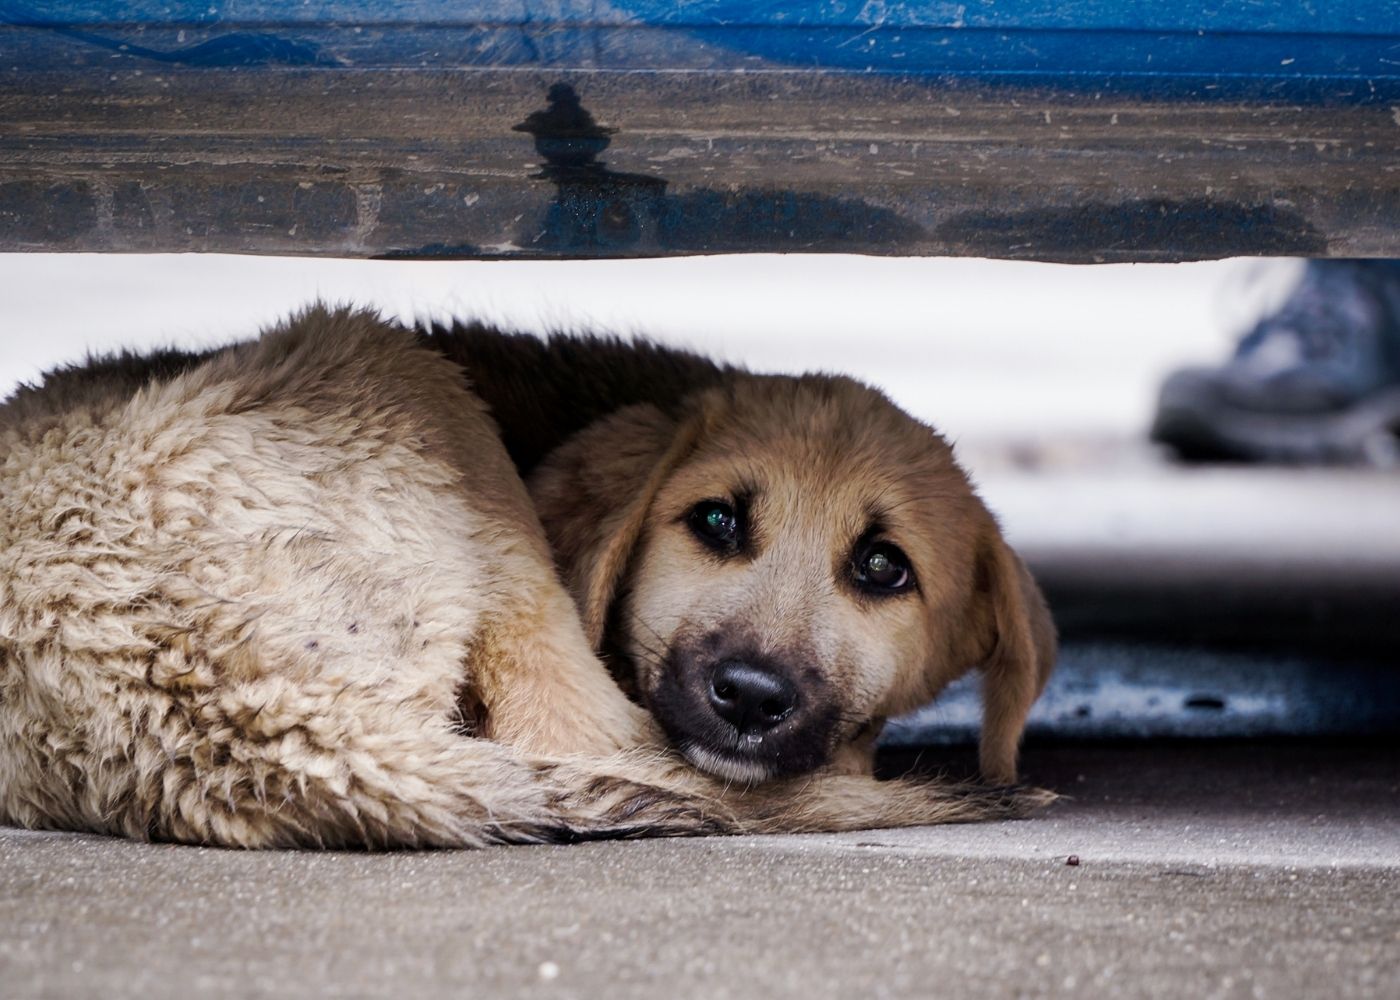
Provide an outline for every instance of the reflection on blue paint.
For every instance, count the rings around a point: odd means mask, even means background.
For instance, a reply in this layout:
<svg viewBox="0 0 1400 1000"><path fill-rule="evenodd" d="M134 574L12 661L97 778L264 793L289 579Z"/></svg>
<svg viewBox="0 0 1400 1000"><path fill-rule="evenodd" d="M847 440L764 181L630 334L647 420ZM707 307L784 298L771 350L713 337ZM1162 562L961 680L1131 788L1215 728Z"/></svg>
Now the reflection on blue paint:
<svg viewBox="0 0 1400 1000"><path fill-rule="evenodd" d="M124 38L121 34L109 35L97 30L98 26L71 15L60 17L58 11L51 9L39 11L16 0L0 0L0 25L32 26L55 36L57 45L72 44L104 50L134 59L168 65L208 68L270 66L334 66L336 61L306 42L269 33L237 30L224 32L192 45L162 49Z"/></svg>
<svg viewBox="0 0 1400 1000"><path fill-rule="evenodd" d="M726 191L698 188L679 195L669 194L665 177L616 171L599 159L618 130L598 124L572 85L560 82L548 88L545 108L532 112L512 129L531 135L543 163L531 179L553 183L556 193L540 220L529 220L519 238L520 246L554 253L621 252L722 252L762 245L785 250L842 249L852 251L887 249L921 238L920 228L887 209L873 206L857 198L838 198L779 189ZM436 256L458 252L451 248L425 249L421 255Z"/></svg>
<svg viewBox="0 0 1400 1000"><path fill-rule="evenodd" d="M895 73L918 78L1062 86L1078 89L1126 89L1194 98L1260 97L1336 99L1359 103L1393 101L1400 93L1400 0L1320 0L1286 3L1246 0L1220 5L1198 0L969 0L799 0L760 4L739 0L561 0L544 6L527 0L423 0L409 6L382 0L343 0L297 5L267 0L120 2L0 0L0 48L21 47L18 25L47 28L49 43L23 42L26 65L75 59L74 44L106 45L129 56L200 67L290 65L423 69L435 66L530 66L544 69L759 70L814 69L838 73ZM149 38L182 31L202 34L187 47L150 44Z"/></svg>

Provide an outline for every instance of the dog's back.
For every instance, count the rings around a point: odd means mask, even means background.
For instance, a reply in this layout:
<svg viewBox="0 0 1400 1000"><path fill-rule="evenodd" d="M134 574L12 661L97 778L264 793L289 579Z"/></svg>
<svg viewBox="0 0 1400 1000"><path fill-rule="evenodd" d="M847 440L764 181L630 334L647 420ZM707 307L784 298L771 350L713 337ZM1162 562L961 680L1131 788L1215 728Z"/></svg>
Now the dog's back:
<svg viewBox="0 0 1400 1000"><path fill-rule="evenodd" d="M578 835L591 821L570 816L568 769L523 758L502 745L465 736L458 705L465 667L502 605L527 596L508 551L533 547L527 533L503 540L502 506L514 475L507 462L469 447L472 438L494 435L454 367L414 344L410 335L359 316L317 314L287 329L209 358L131 359L68 373L7 407L0 484L0 822L250 846L289 844L469 844ZM607 810L607 783L593 788L594 805ZM548 563L541 540L527 556Z"/></svg>

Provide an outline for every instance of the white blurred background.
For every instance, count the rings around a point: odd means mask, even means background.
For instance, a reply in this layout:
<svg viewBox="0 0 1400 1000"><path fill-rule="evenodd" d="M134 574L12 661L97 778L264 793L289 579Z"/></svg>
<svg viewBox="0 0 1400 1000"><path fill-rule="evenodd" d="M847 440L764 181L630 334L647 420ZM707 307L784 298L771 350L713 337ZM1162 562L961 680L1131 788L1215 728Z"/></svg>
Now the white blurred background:
<svg viewBox="0 0 1400 1000"><path fill-rule="evenodd" d="M884 388L905 407L969 447L995 441L1138 437L1146 426L1156 385L1165 371L1186 361L1215 361L1229 353L1233 336L1294 274L1295 262L1241 260L1180 265L1070 266L983 260L774 255L616 261L418 262L205 255L0 254L0 397L55 364L118 346L207 345L243 338L314 299L370 305L398 319L480 317L517 330L588 329L649 336L766 370L825 369L851 373Z"/></svg>
<svg viewBox="0 0 1400 1000"><path fill-rule="evenodd" d="M945 432L1024 552L1172 550L1245 560L1292 545L1386 560L1400 558L1400 476L1350 485L1340 506L1332 477L1313 491L1295 475L1262 473L1181 472L1165 465L1144 440L1158 385L1166 372L1184 363L1214 363L1228 356L1238 333L1287 290L1299 271L1295 261L1236 260L1176 265L1071 266L983 260L777 255L619 261L403 262L237 256L0 254L0 397L52 366L118 347L213 345L245 337L312 300L360 303L408 322L423 318L478 317L520 330L587 329L649 336L768 371L823 369L853 374L882 387L909 411ZM1396 543L1376 545L1376 532Z"/></svg>

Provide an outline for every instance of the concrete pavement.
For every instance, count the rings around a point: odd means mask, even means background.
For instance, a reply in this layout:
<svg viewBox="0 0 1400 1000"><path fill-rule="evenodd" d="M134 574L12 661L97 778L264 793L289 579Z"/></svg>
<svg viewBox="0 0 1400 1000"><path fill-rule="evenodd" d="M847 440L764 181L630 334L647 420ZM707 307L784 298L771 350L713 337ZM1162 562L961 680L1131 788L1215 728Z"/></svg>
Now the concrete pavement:
<svg viewBox="0 0 1400 1000"><path fill-rule="evenodd" d="M137 844L84 836L0 830L0 994L7 998L336 996L627 997L1400 997L1400 760L1385 743L1065 744L1030 749L1032 776L1073 796L1040 817L1022 822L841 835L758 837L394 855L254 853Z"/></svg>

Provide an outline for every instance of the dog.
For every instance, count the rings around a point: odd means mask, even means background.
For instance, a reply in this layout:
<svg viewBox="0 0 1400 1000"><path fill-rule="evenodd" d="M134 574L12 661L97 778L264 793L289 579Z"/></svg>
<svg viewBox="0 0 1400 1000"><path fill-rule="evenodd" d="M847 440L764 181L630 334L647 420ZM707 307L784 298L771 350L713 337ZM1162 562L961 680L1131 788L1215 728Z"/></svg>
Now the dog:
<svg viewBox="0 0 1400 1000"><path fill-rule="evenodd" d="M0 408L0 823L239 847L456 847L613 837L852 829L1021 815L1050 796L1013 786L1020 729L1054 659L1054 627L1037 589L940 439L869 388L844 378L756 376L679 351L596 338L540 340L470 325L411 332L363 312L315 307L254 341L211 352L121 355L53 373ZM873 743L885 718L920 704L971 667L986 671L981 787L872 778Z"/></svg>

